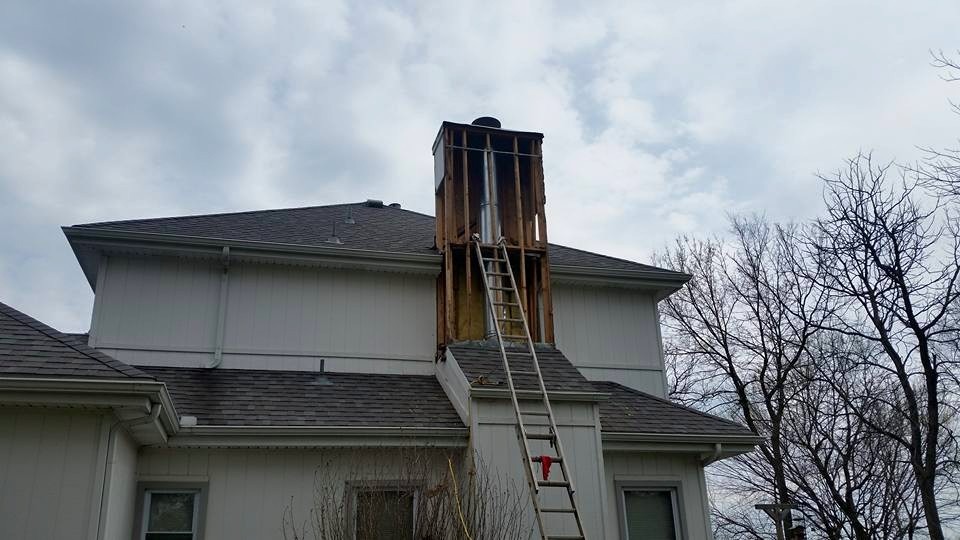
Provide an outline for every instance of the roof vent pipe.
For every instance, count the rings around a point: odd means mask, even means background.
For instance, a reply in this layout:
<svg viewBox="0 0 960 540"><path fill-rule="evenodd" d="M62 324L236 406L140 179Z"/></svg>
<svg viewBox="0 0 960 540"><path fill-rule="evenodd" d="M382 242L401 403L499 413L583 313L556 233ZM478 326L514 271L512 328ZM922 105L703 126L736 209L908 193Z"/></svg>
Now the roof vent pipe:
<svg viewBox="0 0 960 540"><path fill-rule="evenodd" d="M480 195L479 225L481 242L490 245L498 243L501 233L499 218L497 187L496 154L490 144L490 136L487 135L483 154L482 171L483 176L482 181L483 188ZM494 313L488 301L485 310L485 337L489 339L496 335ZM481 117L474 121L474 125L485 125L489 127L500 127L500 122L493 117ZM497 268L493 267L493 263L487 263L487 272L497 272ZM488 286L492 287L496 286L496 279L491 276Z"/></svg>

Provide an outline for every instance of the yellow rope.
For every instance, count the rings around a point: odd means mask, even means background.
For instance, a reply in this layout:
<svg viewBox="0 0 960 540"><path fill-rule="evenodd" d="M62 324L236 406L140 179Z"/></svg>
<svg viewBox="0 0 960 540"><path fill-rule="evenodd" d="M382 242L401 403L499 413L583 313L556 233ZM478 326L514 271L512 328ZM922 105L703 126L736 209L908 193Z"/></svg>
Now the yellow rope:
<svg viewBox="0 0 960 540"><path fill-rule="evenodd" d="M464 533L468 540L473 540L470 534L461 509L456 477L453 468L451 458L448 457L448 465L451 476L455 501L459 519L463 528Z"/></svg>

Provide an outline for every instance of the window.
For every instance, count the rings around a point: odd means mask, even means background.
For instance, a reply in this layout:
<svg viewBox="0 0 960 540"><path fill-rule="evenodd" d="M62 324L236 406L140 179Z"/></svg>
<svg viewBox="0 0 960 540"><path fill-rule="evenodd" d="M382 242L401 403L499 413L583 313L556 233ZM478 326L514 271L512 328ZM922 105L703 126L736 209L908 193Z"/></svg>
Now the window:
<svg viewBox="0 0 960 540"><path fill-rule="evenodd" d="M362 487L354 490L355 522L356 540L412 540L414 536L416 500L416 493L413 489L377 488Z"/></svg>
<svg viewBox="0 0 960 540"><path fill-rule="evenodd" d="M199 527L201 520L203 488L197 487L157 487L141 486L141 496L140 505L142 518L138 538L142 540L200 540Z"/></svg>
<svg viewBox="0 0 960 540"><path fill-rule="evenodd" d="M629 540L641 539L646 540L679 540L681 536L681 528L677 508L677 489L665 487L626 487L621 490L622 498L622 514L626 533L625 537Z"/></svg>

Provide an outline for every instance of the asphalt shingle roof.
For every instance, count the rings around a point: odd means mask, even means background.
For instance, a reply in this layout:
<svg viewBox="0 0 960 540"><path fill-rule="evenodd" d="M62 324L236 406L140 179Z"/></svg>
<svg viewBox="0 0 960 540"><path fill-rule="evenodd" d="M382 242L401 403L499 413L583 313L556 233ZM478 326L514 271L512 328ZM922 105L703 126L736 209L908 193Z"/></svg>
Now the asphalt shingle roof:
<svg viewBox="0 0 960 540"><path fill-rule="evenodd" d="M465 342L447 346L452 354L472 387L497 387L508 388L499 350L495 344L475 342ZM593 386L565 356L558 349L544 345L537 345L537 356L546 388L552 391L565 391L596 392ZM514 374L514 386L520 390L533 390L538 388L535 376ZM511 370L529 371L533 370L532 364L528 358L511 356ZM526 352L526 348L514 348L507 351Z"/></svg>
<svg viewBox="0 0 960 540"><path fill-rule="evenodd" d="M613 382L592 382L597 391L611 394L608 399L600 403L600 416L602 432L645 433L670 435L679 433L705 435L754 436L753 432L740 424L662 399Z"/></svg>
<svg viewBox="0 0 960 540"><path fill-rule="evenodd" d="M199 425L242 426L339 426L464 428L463 424L434 376L285 371L188 368L141 366L141 368L166 384L180 415L197 416Z"/></svg>
<svg viewBox="0 0 960 540"><path fill-rule="evenodd" d="M73 226L78 228L185 236L200 238L265 242L315 247L348 248L396 253L437 254L434 244L435 222L434 217L403 209L388 206L374 207L361 202L334 205L216 214L89 223ZM563 246L550 244L551 265L601 269L655 272L680 278L685 275L652 266ZM342 245L327 242L333 231L334 222ZM355 223L344 223L349 214Z"/></svg>
<svg viewBox="0 0 960 540"><path fill-rule="evenodd" d="M0 303L0 376L28 376L119 379L153 379L150 375L123 363L87 346L84 340L76 335L64 334L5 304Z"/></svg>

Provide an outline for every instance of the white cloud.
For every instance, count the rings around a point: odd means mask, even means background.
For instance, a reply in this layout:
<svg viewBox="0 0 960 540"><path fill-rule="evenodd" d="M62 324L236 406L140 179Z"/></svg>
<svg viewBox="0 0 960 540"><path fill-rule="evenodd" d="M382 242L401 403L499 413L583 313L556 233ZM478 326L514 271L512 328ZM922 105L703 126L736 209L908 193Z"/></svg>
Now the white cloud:
<svg viewBox="0 0 960 540"><path fill-rule="evenodd" d="M587 10L573 4L546 2L430 3L260 2L232 5L202 2L104 3L82 8L50 7L26 0L0 6L0 250L0 297L64 329L85 329L92 297L57 227L76 222L380 198L432 213L430 147L440 120L468 121L484 113L499 116L506 126L544 132L551 240L642 260L677 233L705 234L724 228L728 211L765 211L773 217L797 218L817 210L819 189L812 172L836 167L842 158L862 147L905 159L917 144L939 146L954 141L958 119L947 112L946 96L959 90L942 83L928 65L927 48L956 48L955 35L942 21L959 14L957 5L933 9L893 4L816 2L792 5L746 0L722 3L596 3Z"/></svg>

